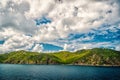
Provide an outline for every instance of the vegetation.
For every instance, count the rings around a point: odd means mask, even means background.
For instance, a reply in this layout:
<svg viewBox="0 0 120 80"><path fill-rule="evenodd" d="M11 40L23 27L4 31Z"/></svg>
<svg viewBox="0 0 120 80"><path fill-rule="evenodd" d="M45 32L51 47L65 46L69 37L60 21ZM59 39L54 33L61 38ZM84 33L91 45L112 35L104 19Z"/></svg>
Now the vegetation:
<svg viewBox="0 0 120 80"><path fill-rule="evenodd" d="M105 65L116 66L120 66L120 51L117 51L109 49L94 48L94 49L81 50L74 52L63 51L59 52L51 53L45 53L31 52L20 50L22 51L17 51L4 54L0 54L0 63L4 63L17 64L66 64L83 65Z"/></svg>

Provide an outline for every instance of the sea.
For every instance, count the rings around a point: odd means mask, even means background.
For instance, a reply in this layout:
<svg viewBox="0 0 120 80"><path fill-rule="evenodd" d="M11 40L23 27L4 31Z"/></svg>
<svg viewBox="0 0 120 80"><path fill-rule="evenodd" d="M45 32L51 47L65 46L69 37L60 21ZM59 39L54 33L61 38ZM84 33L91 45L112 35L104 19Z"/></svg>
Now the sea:
<svg viewBox="0 0 120 80"><path fill-rule="evenodd" d="M101 66L88 66L72 65L36 65L20 64L0 64L0 80L120 80L120 67L116 67L104 66L105 67Z"/></svg>

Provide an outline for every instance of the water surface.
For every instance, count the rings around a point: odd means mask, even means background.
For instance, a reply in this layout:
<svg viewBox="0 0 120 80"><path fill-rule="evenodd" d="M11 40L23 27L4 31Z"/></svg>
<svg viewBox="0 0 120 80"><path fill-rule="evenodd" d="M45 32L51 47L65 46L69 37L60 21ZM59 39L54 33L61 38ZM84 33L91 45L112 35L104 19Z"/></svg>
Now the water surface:
<svg viewBox="0 0 120 80"><path fill-rule="evenodd" d="M102 67L80 66L63 65L27 65L11 64L0 64L0 80L120 80L120 67Z"/></svg>

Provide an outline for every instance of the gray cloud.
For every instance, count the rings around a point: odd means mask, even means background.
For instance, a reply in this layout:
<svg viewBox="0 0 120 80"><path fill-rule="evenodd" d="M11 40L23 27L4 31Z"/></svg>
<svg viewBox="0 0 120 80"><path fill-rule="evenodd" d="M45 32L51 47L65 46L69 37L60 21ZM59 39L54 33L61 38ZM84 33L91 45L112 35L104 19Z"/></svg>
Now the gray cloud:
<svg viewBox="0 0 120 80"><path fill-rule="evenodd" d="M33 33L35 29L36 31L37 27L34 26L36 26L34 21L32 20L25 19L27 18L25 17L24 13L29 10L29 4L27 2L23 2L19 4L19 5L11 1L7 2L5 7L1 8L0 13L0 29L8 28L12 28L18 30L19 30L25 33Z"/></svg>

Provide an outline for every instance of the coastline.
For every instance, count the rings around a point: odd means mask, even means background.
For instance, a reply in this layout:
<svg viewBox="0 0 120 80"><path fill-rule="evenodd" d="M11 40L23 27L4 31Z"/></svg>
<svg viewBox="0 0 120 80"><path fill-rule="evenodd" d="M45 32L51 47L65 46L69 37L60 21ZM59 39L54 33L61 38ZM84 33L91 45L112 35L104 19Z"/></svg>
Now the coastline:
<svg viewBox="0 0 120 80"><path fill-rule="evenodd" d="M61 66L59 65L64 66L85 66L88 67L86 66L91 67L120 67L120 65L92 65L88 64L90 65L86 64L82 65L83 64L18 64L6 63L0 63L0 64L4 64L8 65L6 64L15 65L49 65L47 66L52 65L57 65Z"/></svg>

